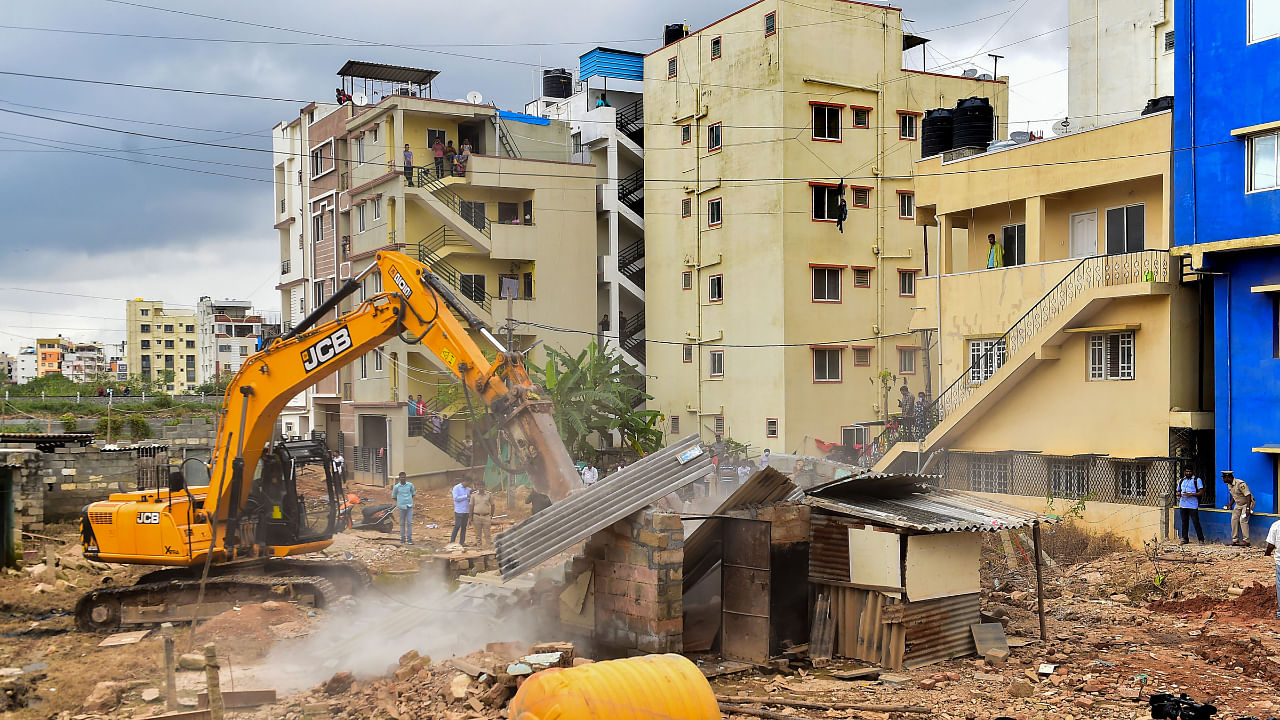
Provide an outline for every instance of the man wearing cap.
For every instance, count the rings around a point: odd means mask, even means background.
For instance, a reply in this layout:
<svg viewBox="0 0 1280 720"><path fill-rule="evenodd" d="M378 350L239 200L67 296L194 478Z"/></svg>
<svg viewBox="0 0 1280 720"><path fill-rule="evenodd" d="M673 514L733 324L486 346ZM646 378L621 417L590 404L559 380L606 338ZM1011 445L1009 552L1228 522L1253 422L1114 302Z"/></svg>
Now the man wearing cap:
<svg viewBox="0 0 1280 720"><path fill-rule="evenodd" d="M1235 478L1232 470L1223 470L1222 475L1223 482L1228 486L1231 499L1230 503L1226 508L1231 510L1231 527L1232 539L1229 545L1246 547L1250 546L1249 537L1249 520L1254 507L1255 499L1245 481Z"/></svg>

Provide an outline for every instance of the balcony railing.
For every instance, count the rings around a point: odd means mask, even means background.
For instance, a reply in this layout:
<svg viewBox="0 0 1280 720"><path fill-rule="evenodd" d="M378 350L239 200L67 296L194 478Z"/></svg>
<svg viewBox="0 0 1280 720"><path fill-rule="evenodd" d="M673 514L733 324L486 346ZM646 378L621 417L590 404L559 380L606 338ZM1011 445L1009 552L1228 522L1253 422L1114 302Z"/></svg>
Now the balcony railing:
<svg viewBox="0 0 1280 720"><path fill-rule="evenodd" d="M443 184L440 179L434 172L434 167L430 166L414 167L412 185L429 191L452 211L478 230L486 237L491 237L490 226L482 211L478 213L474 210L478 204L470 203Z"/></svg>
<svg viewBox="0 0 1280 720"><path fill-rule="evenodd" d="M639 99L633 103L616 111L616 123L619 130L638 145L643 146L643 132L644 128L643 111L643 100Z"/></svg>
<svg viewBox="0 0 1280 720"><path fill-rule="evenodd" d="M619 180L618 187L618 194L619 200L634 212L643 217L644 209L644 172L642 168Z"/></svg>
<svg viewBox="0 0 1280 720"><path fill-rule="evenodd" d="M475 303L486 312L491 312L494 296L468 283L464 286L462 272L452 265L438 256L437 251L446 243L445 234L438 230L418 243L418 259L460 294Z"/></svg>
<svg viewBox="0 0 1280 720"><path fill-rule="evenodd" d="M927 406L922 416L915 416L900 424L891 422L877 439L874 448L883 453L896 442L923 440L925 436L964 404L982 385L971 382L971 377L987 377L992 371L996 353L1002 350L1006 359L1012 358L1067 308L1086 292L1097 288L1147 282L1169 282L1170 260L1168 250L1147 250L1128 254L1094 256L1083 259L1017 321L981 356L977 358Z"/></svg>
<svg viewBox="0 0 1280 720"><path fill-rule="evenodd" d="M639 241L621 251L618 256L618 267L620 272L639 287L644 288L645 272L645 245L644 241Z"/></svg>

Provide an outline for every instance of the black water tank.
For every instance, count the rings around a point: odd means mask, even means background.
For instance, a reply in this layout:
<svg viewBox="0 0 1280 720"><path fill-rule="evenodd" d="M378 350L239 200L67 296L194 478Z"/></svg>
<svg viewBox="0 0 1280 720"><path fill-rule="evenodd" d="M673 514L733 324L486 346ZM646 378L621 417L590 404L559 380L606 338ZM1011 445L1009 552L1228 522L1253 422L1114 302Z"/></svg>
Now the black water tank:
<svg viewBox="0 0 1280 720"><path fill-rule="evenodd" d="M952 148L953 120L954 115L952 110L947 108L927 110L924 116L921 125L922 158L940 154Z"/></svg>
<svg viewBox="0 0 1280 720"><path fill-rule="evenodd" d="M954 112L952 127L952 148L978 147L985 150L992 141L994 134L994 111L987 98L971 97L959 101Z"/></svg>
<svg viewBox="0 0 1280 720"><path fill-rule="evenodd" d="M1164 111L1173 109L1174 100L1174 96L1163 96L1158 98L1154 98L1148 101L1141 113L1142 116Z"/></svg>
<svg viewBox="0 0 1280 720"><path fill-rule="evenodd" d="M543 70L543 96L553 98L569 98L572 94L572 74L567 69L560 68Z"/></svg>
<svg viewBox="0 0 1280 720"><path fill-rule="evenodd" d="M665 46L676 42L685 37L688 33L685 25L681 23L669 24L664 27L663 44Z"/></svg>

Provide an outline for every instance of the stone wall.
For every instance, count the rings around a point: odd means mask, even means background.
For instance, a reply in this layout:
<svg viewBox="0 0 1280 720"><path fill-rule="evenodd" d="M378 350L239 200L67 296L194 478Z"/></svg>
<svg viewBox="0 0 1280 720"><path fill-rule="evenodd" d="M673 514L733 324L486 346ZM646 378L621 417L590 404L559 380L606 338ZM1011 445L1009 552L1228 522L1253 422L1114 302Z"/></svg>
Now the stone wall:
<svg viewBox="0 0 1280 720"><path fill-rule="evenodd" d="M138 459L136 451L125 450L104 452L94 447L58 448L55 452L40 454L40 482L44 489L43 522L50 523L77 519L84 506L92 502L105 499L110 493L131 490L136 487Z"/></svg>
<svg viewBox="0 0 1280 720"><path fill-rule="evenodd" d="M169 455L179 465L184 458L196 458L207 461L211 460L213 448L216 442L216 424L202 418L190 418L176 425L163 425L163 442L169 446Z"/></svg>
<svg viewBox="0 0 1280 720"><path fill-rule="evenodd" d="M14 498L15 542L20 543L20 531L38 532L43 529L44 506L43 487L40 481L40 452L32 449L0 449L0 467L8 468L11 473L10 481L13 486Z"/></svg>
<svg viewBox="0 0 1280 720"><path fill-rule="evenodd" d="M594 639L597 644L624 654L681 652L683 645L683 532L681 519L677 514L646 509L620 521L592 536L585 545L585 558L578 562L589 561L594 572Z"/></svg>

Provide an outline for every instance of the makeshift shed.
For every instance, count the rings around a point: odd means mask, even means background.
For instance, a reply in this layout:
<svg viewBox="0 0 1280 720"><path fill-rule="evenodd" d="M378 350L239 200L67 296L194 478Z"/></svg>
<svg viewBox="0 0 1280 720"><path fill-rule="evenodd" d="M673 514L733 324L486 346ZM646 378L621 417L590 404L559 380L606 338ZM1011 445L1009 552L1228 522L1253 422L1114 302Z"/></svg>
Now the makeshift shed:
<svg viewBox="0 0 1280 720"><path fill-rule="evenodd" d="M876 663L887 669L908 669L976 652L970 627L980 622L980 567L981 533L1025 528L1041 520L1039 515L966 492L934 489L925 483L935 477L906 474L868 474L811 488L807 502L812 507L809 573L817 608L830 604L834 655Z"/></svg>

